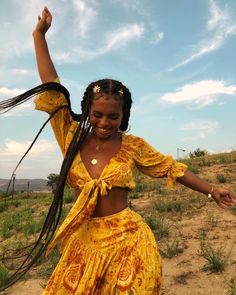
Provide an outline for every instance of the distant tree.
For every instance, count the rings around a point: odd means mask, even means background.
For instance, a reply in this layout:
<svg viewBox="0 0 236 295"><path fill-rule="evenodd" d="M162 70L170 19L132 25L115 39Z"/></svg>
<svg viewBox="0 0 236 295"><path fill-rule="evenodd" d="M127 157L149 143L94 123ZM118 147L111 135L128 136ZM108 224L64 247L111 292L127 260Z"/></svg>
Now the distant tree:
<svg viewBox="0 0 236 295"><path fill-rule="evenodd" d="M56 187L59 176L58 174L52 173L47 177L47 186L51 187L53 193L54 192L55 192Z"/></svg>
<svg viewBox="0 0 236 295"><path fill-rule="evenodd" d="M192 158L204 156L208 154L209 153L205 150L201 150L200 148L195 149L192 153L191 151L189 154L189 157Z"/></svg>

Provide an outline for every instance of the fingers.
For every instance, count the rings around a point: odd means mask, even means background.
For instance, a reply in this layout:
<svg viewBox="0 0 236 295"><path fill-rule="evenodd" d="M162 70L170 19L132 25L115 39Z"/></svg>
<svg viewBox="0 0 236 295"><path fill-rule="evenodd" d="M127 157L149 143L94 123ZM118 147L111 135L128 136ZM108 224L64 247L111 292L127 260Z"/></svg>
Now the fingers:
<svg viewBox="0 0 236 295"><path fill-rule="evenodd" d="M48 13L50 13L50 12L47 6L44 6L44 10Z"/></svg>
<svg viewBox="0 0 236 295"><path fill-rule="evenodd" d="M48 6L45 6L43 12L44 10L45 15L48 17L52 17L52 16L48 8L46 7Z"/></svg>
<svg viewBox="0 0 236 295"><path fill-rule="evenodd" d="M223 209L227 209L228 207L228 206L221 203L217 203L219 207L221 207Z"/></svg>
<svg viewBox="0 0 236 295"><path fill-rule="evenodd" d="M221 208L226 209L231 206L235 204L236 203L234 199L230 194L229 192L228 194L224 195L220 195L217 197L215 199L216 202Z"/></svg>
<svg viewBox="0 0 236 295"><path fill-rule="evenodd" d="M47 7L46 5L42 11L42 17L45 19L49 18L47 17L51 18L52 16L48 8Z"/></svg>

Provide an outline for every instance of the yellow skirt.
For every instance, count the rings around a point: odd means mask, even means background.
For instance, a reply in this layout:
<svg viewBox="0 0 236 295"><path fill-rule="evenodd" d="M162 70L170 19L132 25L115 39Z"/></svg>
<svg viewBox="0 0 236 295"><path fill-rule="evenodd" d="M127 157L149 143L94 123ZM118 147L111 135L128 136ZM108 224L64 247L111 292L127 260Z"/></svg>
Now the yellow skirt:
<svg viewBox="0 0 236 295"><path fill-rule="evenodd" d="M73 233L64 246L61 257L42 294L45 295L66 295L73 294L80 295L84 294L89 295L132 294L134 295L161 294L162 280L162 263L154 236L148 225L144 222L141 216L128 208L127 208L115 214L103 217L91 218L83 223L79 230Z"/></svg>

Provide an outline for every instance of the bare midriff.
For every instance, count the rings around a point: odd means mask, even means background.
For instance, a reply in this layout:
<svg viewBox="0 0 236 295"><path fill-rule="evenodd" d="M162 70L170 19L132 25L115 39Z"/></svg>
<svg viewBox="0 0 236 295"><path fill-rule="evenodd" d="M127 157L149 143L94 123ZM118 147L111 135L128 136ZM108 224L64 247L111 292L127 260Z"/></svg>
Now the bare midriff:
<svg viewBox="0 0 236 295"><path fill-rule="evenodd" d="M128 198L128 190L123 188L115 187L108 191L108 196L98 196L98 198L94 213L93 213L92 217L102 217L114 214L119 212L126 208L128 205L127 196ZM80 192L76 189L75 194L76 198L78 197Z"/></svg>

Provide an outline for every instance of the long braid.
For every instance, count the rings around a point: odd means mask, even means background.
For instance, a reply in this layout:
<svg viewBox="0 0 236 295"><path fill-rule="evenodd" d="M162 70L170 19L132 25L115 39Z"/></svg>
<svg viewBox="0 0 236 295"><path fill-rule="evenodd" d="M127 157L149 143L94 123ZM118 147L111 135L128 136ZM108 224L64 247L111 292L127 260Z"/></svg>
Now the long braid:
<svg viewBox="0 0 236 295"><path fill-rule="evenodd" d="M86 89L81 103L82 115L76 114L72 111L69 96L69 92L61 85L57 83L46 83L32 89L27 92L12 99L0 102L0 114L6 112L20 104L26 101L30 98L39 93L50 90L56 90L64 94L68 104L67 106L73 119L77 121L80 121L72 139L61 167L59 176L53 200L41 231L36 242L26 247L17 250L14 254L7 257L2 257L3 262L4 261L15 259L23 259L23 261L13 274L0 289L1 292L12 285L22 277L38 260L46 250L56 230L61 216L63 201L63 196L64 188L67 176L74 159L81 147L91 128L89 121L89 108L91 105L94 93L93 89L95 85L99 85L101 88L101 92L103 92L113 96L122 101L123 115L123 119L120 126L120 130L123 131L127 130L132 102L131 95L128 89L121 82L109 79L103 79L91 83ZM34 143L42 129L42 127L32 144L20 161L16 168L17 168ZM121 96L118 91L122 89L123 93ZM52 116L56 114L62 107L60 107Z"/></svg>
<svg viewBox="0 0 236 295"><path fill-rule="evenodd" d="M45 251L51 240L59 223L62 209L64 188L67 176L68 173L75 156L81 146L89 131L88 118L88 106L85 101L82 115L73 114L73 111L71 115L75 118L80 118L80 124L79 124L68 149L66 156L63 161L60 172L54 197L38 239L36 242L25 247L17 250L7 256L4 255L1 260L5 263L10 260L21 260L20 266L16 268L15 272L11 275L5 283L0 289L2 291L14 284L18 280L35 264ZM29 91L10 100L4 101L0 103L0 110L4 113L27 100L36 94L53 89L63 93L68 101L68 108L70 109L69 93L63 86L57 83L50 83L45 86L45 84L39 86ZM31 148L33 144L32 144L21 160ZM62 108L60 107L53 115Z"/></svg>
<svg viewBox="0 0 236 295"><path fill-rule="evenodd" d="M119 128L122 131L126 131L128 128L129 123L130 111L132 104L131 94L128 88L121 83L121 82L114 80L110 80L112 84L111 95L119 95L123 103L123 118L121 124ZM118 93L121 89L123 93L122 95Z"/></svg>

